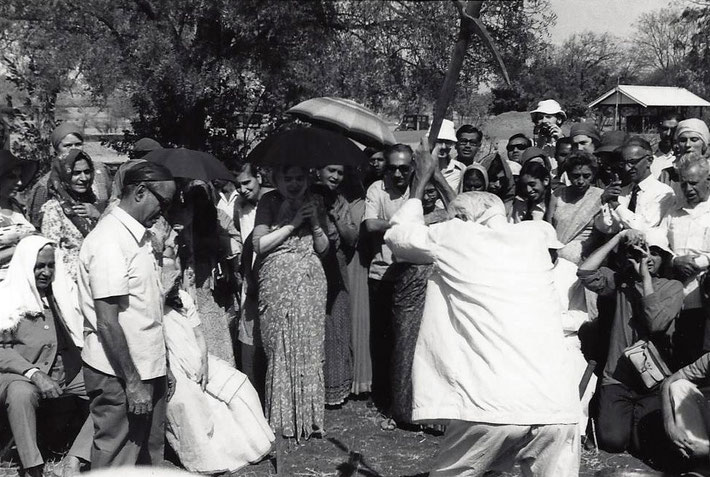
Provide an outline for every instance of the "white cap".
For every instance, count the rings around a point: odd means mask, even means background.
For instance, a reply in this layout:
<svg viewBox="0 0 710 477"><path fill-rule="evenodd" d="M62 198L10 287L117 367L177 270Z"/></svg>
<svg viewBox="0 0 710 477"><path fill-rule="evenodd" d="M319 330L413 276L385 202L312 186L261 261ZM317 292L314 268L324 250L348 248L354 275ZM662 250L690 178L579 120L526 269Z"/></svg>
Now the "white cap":
<svg viewBox="0 0 710 477"><path fill-rule="evenodd" d="M536 109L530 112L531 116L537 113L544 114L561 115L563 119L566 119L566 113L562 110L561 106L557 101L552 99L544 100L538 102Z"/></svg>
<svg viewBox="0 0 710 477"><path fill-rule="evenodd" d="M437 139L446 141L457 142L456 133L453 121L445 119L443 119L438 135ZM425 135L428 137L431 130L431 126Z"/></svg>
<svg viewBox="0 0 710 477"><path fill-rule="evenodd" d="M656 247L668 253L672 254L667 236L667 234L663 229L654 227L649 229L645 231L645 237L648 247Z"/></svg>

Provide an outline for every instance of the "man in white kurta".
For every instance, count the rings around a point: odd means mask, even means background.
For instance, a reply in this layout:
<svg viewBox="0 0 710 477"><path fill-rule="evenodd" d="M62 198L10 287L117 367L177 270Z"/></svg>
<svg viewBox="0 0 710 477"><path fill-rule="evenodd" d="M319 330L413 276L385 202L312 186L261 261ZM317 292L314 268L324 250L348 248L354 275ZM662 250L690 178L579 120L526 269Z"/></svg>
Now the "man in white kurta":
<svg viewBox="0 0 710 477"><path fill-rule="evenodd" d="M531 221L515 224L506 224L504 204L492 194L476 192L462 194L450 204L449 211L458 218L427 227L424 223L419 186L394 217L384 238L398 260L419 263L434 263L434 272L428 284L425 307L413 365L413 420L448 422L446 433L430 476L480 476L491 470L504 471L517 462L525 476L577 476L579 468L579 443L577 429L579 403L575 381L567 363L561 320L561 309L554 285L552 261L548 253L544 223ZM425 184L428 172L416 171Z"/></svg>

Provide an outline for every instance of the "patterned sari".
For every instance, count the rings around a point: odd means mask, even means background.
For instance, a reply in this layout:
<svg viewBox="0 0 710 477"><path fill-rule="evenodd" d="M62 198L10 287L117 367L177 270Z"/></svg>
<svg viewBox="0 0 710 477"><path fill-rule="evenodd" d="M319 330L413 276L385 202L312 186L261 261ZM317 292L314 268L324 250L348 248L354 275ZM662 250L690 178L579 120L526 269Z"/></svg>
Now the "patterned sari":
<svg viewBox="0 0 710 477"><path fill-rule="evenodd" d="M325 397L323 369L327 284L322 264L313 247L313 239L307 226L302 226L284 242L263 256L257 264L259 291L258 301L262 340L268 363L266 377L266 416L272 428L286 437L307 438L317 428L323 428ZM285 217L281 217L283 200L277 191L272 191L262 198L257 211L256 228L253 235L255 244L264 234L263 226L268 226L269 232L289 220Z"/></svg>

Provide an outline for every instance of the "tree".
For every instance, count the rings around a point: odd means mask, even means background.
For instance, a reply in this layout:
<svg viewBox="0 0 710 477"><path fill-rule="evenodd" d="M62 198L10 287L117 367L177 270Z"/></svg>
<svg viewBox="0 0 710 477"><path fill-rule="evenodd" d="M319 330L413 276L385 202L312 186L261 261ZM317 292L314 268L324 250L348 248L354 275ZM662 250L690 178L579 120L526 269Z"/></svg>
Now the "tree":
<svg viewBox="0 0 710 477"><path fill-rule="evenodd" d="M42 91L35 100L46 105L47 116L52 116L57 93L73 80L83 83L96 102L109 102L118 96L128 98L135 112L132 122L134 136L151 136L163 143L208 150L225 160L246 153L254 140L286 119L283 111L300 101L317 96L330 95L348 97L386 114L426 110L438 94L457 30L457 13L451 1L428 2L371 0L315 1L209 0L5 0L0 3L0 47L17 52L11 61L30 60L40 75L18 68L18 80L27 82L25 90ZM535 51L549 21L548 0L486 1L480 15L513 71L518 71L520 57ZM480 84L497 74L497 66L477 38L465 59L460 89L462 95L475 92ZM30 85L28 79L43 82L40 88Z"/></svg>
<svg viewBox="0 0 710 477"><path fill-rule="evenodd" d="M646 81L652 84L676 86L682 84L686 85L686 57L690 51L693 34L693 30L683 19L681 10L674 7L668 7L659 10L642 14L635 26L635 32L632 38L630 53L632 58L640 73L646 76Z"/></svg>

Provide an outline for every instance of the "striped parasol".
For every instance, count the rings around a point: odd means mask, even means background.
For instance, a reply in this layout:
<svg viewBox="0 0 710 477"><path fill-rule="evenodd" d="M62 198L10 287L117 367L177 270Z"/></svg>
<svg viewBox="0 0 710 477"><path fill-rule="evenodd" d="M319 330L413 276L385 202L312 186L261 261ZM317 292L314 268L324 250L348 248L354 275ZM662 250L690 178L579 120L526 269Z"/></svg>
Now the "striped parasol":
<svg viewBox="0 0 710 477"><path fill-rule="evenodd" d="M373 112L361 105L351 100L333 97L319 97L302 102L286 111L297 118L323 128L340 132L364 145L380 148L387 145L391 145L396 143L395 137L386 123Z"/></svg>

